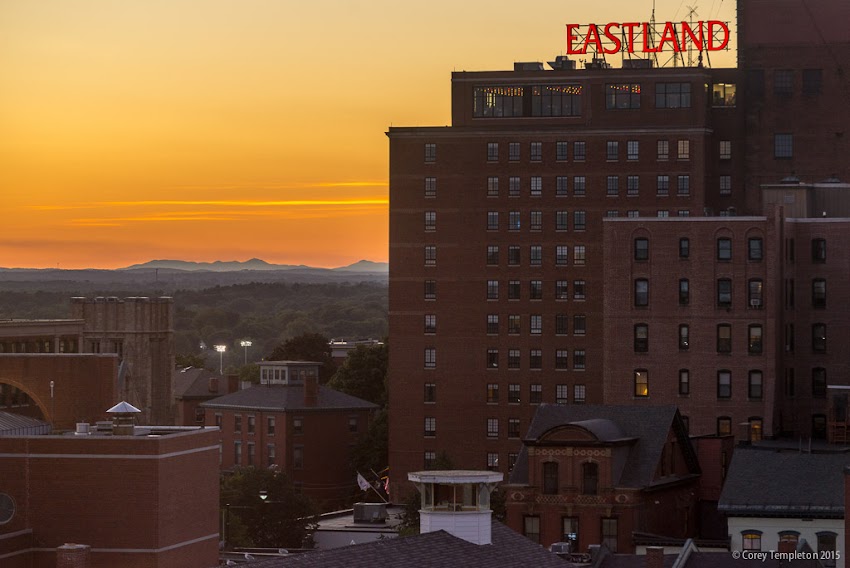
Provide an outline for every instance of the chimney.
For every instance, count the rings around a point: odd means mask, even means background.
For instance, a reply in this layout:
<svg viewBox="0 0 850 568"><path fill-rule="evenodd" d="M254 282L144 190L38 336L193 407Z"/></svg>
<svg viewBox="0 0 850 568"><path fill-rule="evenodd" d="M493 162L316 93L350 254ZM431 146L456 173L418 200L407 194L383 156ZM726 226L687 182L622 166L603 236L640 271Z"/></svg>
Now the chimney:
<svg viewBox="0 0 850 568"><path fill-rule="evenodd" d="M86 545L71 543L67 543L56 548L56 568L90 568L90 546Z"/></svg>
<svg viewBox="0 0 850 568"><path fill-rule="evenodd" d="M208 388L210 393L218 394L219 390L219 378L217 377L210 377L209 380L209 384Z"/></svg>
<svg viewBox="0 0 850 568"><path fill-rule="evenodd" d="M112 415L112 435L117 436L123 435L128 436L134 435L135 423L135 416L142 411L126 402L122 402L107 410L107 413Z"/></svg>
<svg viewBox="0 0 850 568"><path fill-rule="evenodd" d="M651 546L646 548L646 568L664 568L664 547Z"/></svg>
<svg viewBox="0 0 850 568"><path fill-rule="evenodd" d="M308 407L313 407L317 406L318 400L318 380L317 373L308 373L305 379L304 386L304 404Z"/></svg>
<svg viewBox="0 0 850 568"><path fill-rule="evenodd" d="M239 379L238 375L232 374L227 376L228 386L228 393L236 393L239 389Z"/></svg>

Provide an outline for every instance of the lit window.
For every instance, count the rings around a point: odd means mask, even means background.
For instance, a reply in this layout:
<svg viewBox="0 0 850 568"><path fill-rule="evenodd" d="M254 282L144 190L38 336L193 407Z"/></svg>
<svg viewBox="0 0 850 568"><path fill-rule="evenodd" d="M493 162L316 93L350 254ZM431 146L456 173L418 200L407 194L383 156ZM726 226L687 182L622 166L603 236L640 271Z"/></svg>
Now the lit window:
<svg viewBox="0 0 850 568"><path fill-rule="evenodd" d="M731 418L727 417L718 417L717 422L717 436L726 436L731 435Z"/></svg>
<svg viewBox="0 0 850 568"><path fill-rule="evenodd" d="M639 369L634 371L634 395L637 397L646 397L649 395L648 382L648 372L644 369Z"/></svg>
<svg viewBox="0 0 850 568"><path fill-rule="evenodd" d="M640 104L641 84L606 84L606 109L640 109Z"/></svg>
<svg viewBox="0 0 850 568"><path fill-rule="evenodd" d="M712 106L717 107L734 107L736 103L736 84L726 83L717 83L712 85Z"/></svg>
<svg viewBox="0 0 850 568"><path fill-rule="evenodd" d="M689 160L690 156L690 147L689 140L679 140L677 144L677 156L679 160Z"/></svg>
<svg viewBox="0 0 850 568"><path fill-rule="evenodd" d="M762 531L753 530L742 531L742 544L743 550L752 551L761 551L761 541Z"/></svg>

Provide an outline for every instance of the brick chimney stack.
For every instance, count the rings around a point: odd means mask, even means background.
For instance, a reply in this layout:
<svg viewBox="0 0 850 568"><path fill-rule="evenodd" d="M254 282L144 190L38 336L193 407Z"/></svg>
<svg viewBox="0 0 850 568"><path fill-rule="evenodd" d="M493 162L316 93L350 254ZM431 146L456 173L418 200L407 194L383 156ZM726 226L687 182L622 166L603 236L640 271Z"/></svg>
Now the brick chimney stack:
<svg viewBox="0 0 850 568"><path fill-rule="evenodd" d="M56 548L56 556L57 560L56 565L57 568L90 568L90 546L81 544L67 543Z"/></svg>
<svg viewBox="0 0 850 568"><path fill-rule="evenodd" d="M664 568L664 547L647 547L646 552L646 568Z"/></svg>

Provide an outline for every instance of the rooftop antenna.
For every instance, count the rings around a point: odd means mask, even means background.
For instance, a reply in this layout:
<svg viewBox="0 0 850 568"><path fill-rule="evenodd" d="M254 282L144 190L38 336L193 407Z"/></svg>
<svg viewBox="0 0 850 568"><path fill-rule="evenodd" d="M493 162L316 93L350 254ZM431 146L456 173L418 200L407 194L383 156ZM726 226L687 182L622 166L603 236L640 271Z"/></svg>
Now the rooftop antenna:
<svg viewBox="0 0 850 568"><path fill-rule="evenodd" d="M654 48L655 46L655 32L656 28L655 7L655 0L653 0L652 5L652 11L650 21L650 30L648 34L648 40L651 47ZM653 53L652 58L653 56L655 67L658 67L658 57L657 53Z"/></svg>
<svg viewBox="0 0 850 568"><path fill-rule="evenodd" d="M693 15L699 16L694 6L687 6L689 11L688 15L690 28L693 29ZM689 43L688 52L688 67L693 67L693 49L692 44Z"/></svg>

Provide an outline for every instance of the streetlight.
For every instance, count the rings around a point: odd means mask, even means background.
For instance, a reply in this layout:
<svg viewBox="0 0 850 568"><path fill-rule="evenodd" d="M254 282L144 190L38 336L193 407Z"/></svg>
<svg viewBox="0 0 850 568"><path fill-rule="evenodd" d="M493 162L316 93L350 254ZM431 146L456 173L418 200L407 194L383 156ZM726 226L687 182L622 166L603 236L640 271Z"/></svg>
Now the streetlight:
<svg viewBox="0 0 850 568"><path fill-rule="evenodd" d="M220 356L220 374L223 375L223 354L226 350L228 346L221 344L219 345L215 345L214 347L217 352L219 352Z"/></svg>
<svg viewBox="0 0 850 568"><path fill-rule="evenodd" d="M247 353L248 347L252 346L252 341L248 340L242 340L241 342L240 340L240 344L244 349L245 353L245 357L244 364L247 365Z"/></svg>

